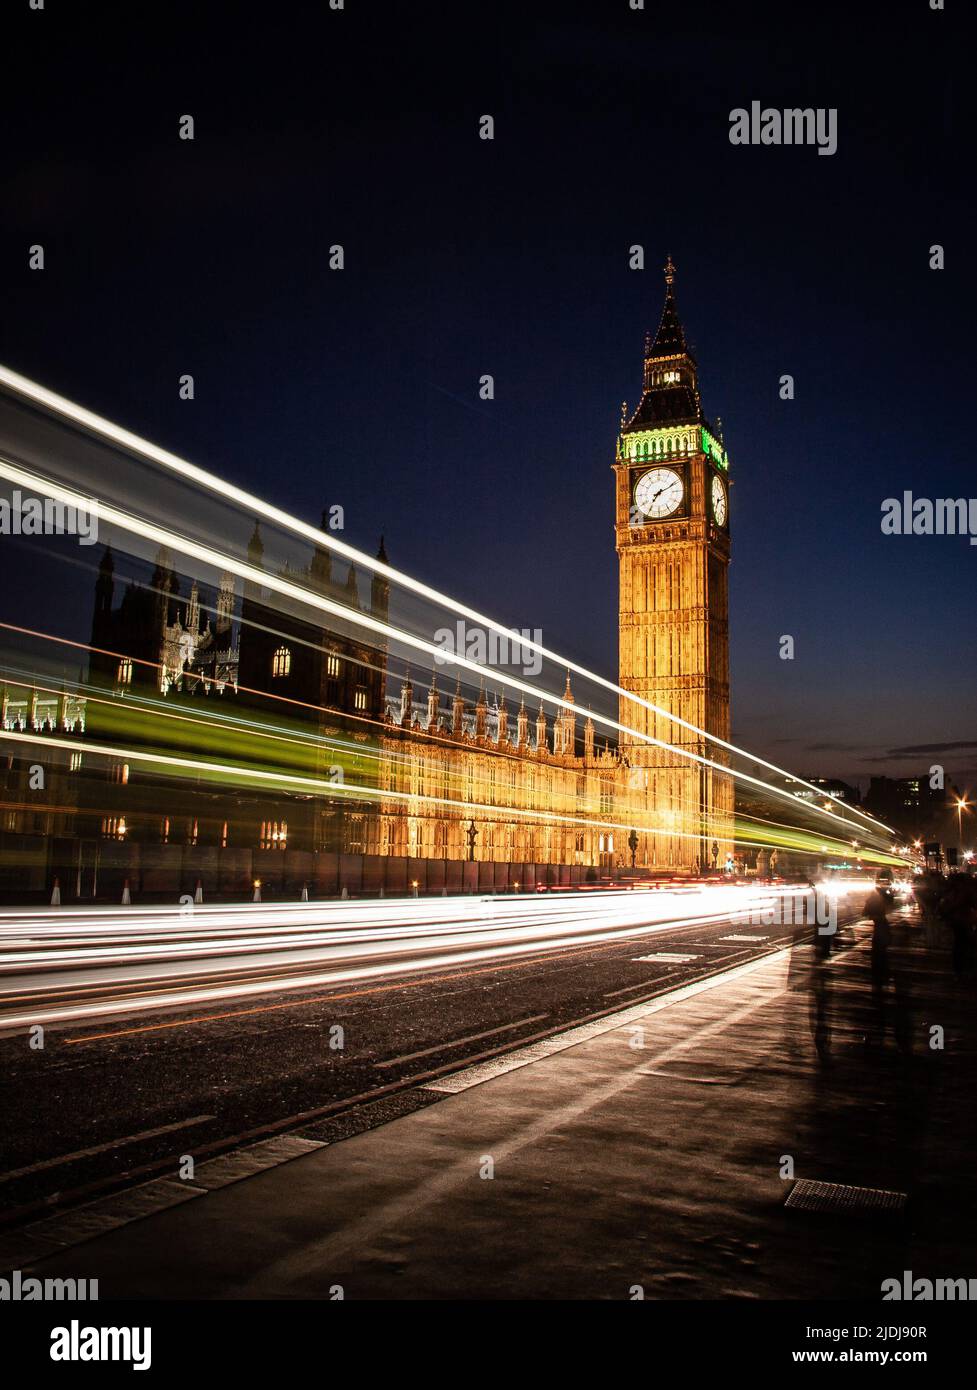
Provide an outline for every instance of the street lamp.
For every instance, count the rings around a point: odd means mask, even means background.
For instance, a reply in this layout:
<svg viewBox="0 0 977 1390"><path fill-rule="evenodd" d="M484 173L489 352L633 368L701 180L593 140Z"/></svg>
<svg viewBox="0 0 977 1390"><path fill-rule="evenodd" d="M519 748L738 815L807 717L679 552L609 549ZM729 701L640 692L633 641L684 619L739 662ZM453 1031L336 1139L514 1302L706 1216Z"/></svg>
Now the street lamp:
<svg viewBox="0 0 977 1390"><path fill-rule="evenodd" d="M956 806L958 817L958 845L962 850L962 814L965 809L969 808L970 803L967 802L965 798L958 798Z"/></svg>

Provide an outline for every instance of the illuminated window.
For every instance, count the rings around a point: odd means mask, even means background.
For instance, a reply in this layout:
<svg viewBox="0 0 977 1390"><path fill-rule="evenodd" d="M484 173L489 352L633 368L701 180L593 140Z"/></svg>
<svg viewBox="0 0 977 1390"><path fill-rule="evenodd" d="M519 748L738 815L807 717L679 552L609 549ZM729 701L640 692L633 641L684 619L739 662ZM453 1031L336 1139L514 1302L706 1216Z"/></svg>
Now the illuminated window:
<svg viewBox="0 0 977 1390"><path fill-rule="evenodd" d="M339 676L340 672L340 657L334 652L328 652L326 660L326 673L328 677L335 678Z"/></svg>
<svg viewBox="0 0 977 1390"><path fill-rule="evenodd" d="M82 756L81 752L73 752L70 754L69 765L69 771L75 771L79 770L82 764Z"/></svg>
<svg viewBox="0 0 977 1390"><path fill-rule="evenodd" d="M125 838L127 831L127 827L124 817L107 816L102 818L101 831L102 837L121 840Z"/></svg>
<svg viewBox="0 0 977 1390"><path fill-rule="evenodd" d="M367 707L367 692L365 686L357 686L354 695L354 708L357 710L365 710Z"/></svg>
<svg viewBox="0 0 977 1390"><path fill-rule="evenodd" d="M161 842L165 844L169 842L170 825L170 821L168 817L164 817L161 822Z"/></svg>
<svg viewBox="0 0 977 1390"><path fill-rule="evenodd" d="M188 826L188 843L194 846L198 844L198 820L193 817Z"/></svg>
<svg viewBox="0 0 977 1390"><path fill-rule="evenodd" d="M290 649L284 646L279 648L274 652L272 664L272 676L277 678L287 676L290 671L291 656Z"/></svg>
<svg viewBox="0 0 977 1390"><path fill-rule="evenodd" d="M260 832L260 849L285 849L287 845L287 821L262 821Z"/></svg>
<svg viewBox="0 0 977 1390"><path fill-rule="evenodd" d="M126 685L131 684L133 668L131 659L127 658L123 658L118 664L117 677L118 684Z"/></svg>
<svg viewBox="0 0 977 1390"><path fill-rule="evenodd" d="M220 842L221 848L227 848L228 832L228 823L225 821L222 826Z"/></svg>
<svg viewBox="0 0 977 1390"><path fill-rule="evenodd" d="M111 780L117 784L126 785L129 779L129 764L116 764L112 766Z"/></svg>

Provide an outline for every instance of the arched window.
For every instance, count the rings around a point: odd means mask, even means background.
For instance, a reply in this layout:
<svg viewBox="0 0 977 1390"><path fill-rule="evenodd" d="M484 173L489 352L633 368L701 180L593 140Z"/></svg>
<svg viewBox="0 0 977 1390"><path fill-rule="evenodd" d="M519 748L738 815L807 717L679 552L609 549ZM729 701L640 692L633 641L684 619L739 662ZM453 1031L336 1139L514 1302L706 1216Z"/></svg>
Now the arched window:
<svg viewBox="0 0 977 1390"><path fill-rule="evenodd" d="M288 675L290 671L291 654L289 648L282 646L274 652L272 664L272 677L284 677Z"/></svg>

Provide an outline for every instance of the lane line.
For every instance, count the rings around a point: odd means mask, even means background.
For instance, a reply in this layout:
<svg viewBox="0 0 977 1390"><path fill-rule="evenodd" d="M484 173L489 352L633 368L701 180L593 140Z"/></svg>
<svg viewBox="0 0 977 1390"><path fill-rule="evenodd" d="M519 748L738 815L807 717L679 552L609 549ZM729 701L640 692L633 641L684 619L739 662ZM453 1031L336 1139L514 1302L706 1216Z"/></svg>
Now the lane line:
<svg viewBox="0 0 977 1390"><path fill-rule="evenodd" d="M608 999L618 997L626 993L631 993L641 989L646 989L652 986L658 986L674 978L682 972L670 971L663 975L646 979L642 982L611 991L604 992L602 997Z"/></svg>
<svg viewBox="0 0 977 1390"><path fill-rule="evenodd" d="M18 1178L57 1167L75 1160L96 1155L108 1151L112 1151L125 1146L217 1119L216 1115L200 1115L185 1120L86 1148L64 1155L0 1174L0 1183L10 1182Z"/></svg>
<svg viewBox="0 0 977 1390"><path fill-rule="evenodd" d="M444 1050L512 1030L522 1026L544 1020L549 1013L532 1016L504 1025L451 1041L437 1044L397 1058L381 1061L374 1064L378 1068L392 1067L396 1065L440 1052Z"/></svg>

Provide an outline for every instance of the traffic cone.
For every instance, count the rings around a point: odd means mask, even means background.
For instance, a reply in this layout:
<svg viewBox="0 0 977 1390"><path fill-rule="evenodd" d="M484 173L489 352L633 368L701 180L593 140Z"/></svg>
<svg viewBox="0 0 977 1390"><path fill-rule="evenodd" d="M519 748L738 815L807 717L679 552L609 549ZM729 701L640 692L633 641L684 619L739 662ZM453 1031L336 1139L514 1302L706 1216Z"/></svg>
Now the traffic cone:
<svg viewBox="0 0 977 1390"><path fill-rule="evenodd" d="M126 906L131 905L131 899L129 879L125 879L121 899L121 905Z"/></svg>
<svg viewBox="0 0 977 1390"><path fill-rule="evenodd" d="M61 892L59 882L57 875L54 879L51 898L51 906L61 906Z"/></svg>
<svg viewBox="0 0 977 1390"><path fill-rule="evenodd" d="M194 900L195 904L203 904L203 897L202 880L198 878L195 889Z"/></svg>

